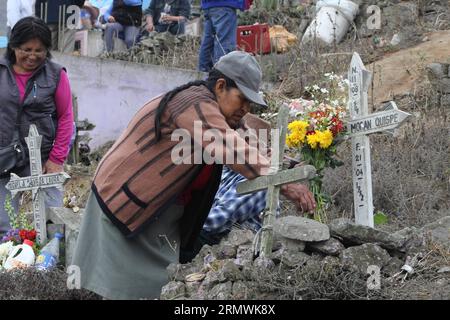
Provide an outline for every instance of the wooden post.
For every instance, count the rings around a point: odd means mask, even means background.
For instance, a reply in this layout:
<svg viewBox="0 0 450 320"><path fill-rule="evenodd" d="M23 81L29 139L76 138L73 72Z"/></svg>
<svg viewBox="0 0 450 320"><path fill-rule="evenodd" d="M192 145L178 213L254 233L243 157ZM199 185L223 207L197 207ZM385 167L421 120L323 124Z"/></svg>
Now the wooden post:
<svg viewBox="0 0 450 320"><path fill-rule="evenodd" d="M263 225L261 231L261 246L258 250L260 251L262 257L269 257L272 251L273 237L273 226L275 219L279 198L280 186L287 183L310 179L314 176L316 171L314 167L309 165L282 171L282 168L289 110L287 106L283 105L279 110L278 121L278 129L272 131L272 145L273 149L271 165L274 173L273 175L259 177L255 179L239 183L237 187L237 192L241 194L249 193L265 189L267 189L266 200L266 208L263 217Z"/></svg>
<svg viewBox="0 0 450 320"><path fill-rule="evenodd" d="M393 101L391 103L390 110L369 114L368 109L368 91L372 79L372 75L365 67L358 53L354 53L348 75L350 84L349 89L349 105L351 120L347 125L349 131L352 138L352 168L354 200L355 222L357 224L374 227L373 213L373 201L371 172L370 143L368 134L382 131L389 132L403 123L406 118L411 115L398 109Z"/></svg>

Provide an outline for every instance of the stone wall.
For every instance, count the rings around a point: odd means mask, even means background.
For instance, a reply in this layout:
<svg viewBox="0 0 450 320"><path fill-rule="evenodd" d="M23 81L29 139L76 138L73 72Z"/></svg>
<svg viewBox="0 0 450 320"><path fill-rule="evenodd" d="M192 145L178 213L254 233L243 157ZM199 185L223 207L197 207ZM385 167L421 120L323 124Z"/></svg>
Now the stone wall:
<svg viewBox="0 0 450 320"><path fill-rule="evenodd" d="M429 240L450 250L450 216L425 226L421 229L407 228L394 233L390 233L368 227L356 225L347 219L339 219L332 221L329 225L321 224L313 220L291 216L278 219L274 227L274 244L271 259L254 258L252 249L255 237L252 231L235 229L217 246L204 246L192 262L185 264L171 264L168 268L170 282L162 290L161 299L259 299L263 298L277 299L277 285L267 283L266 287L272 286L274 292L260 292L260 288L264 286L258 276L270 271L273 279L278 275L284 274L286 285L303 269L309 272L316 270L325 280L327 271L333 266L338 266L341 274L348 278L344 285L354 286L358 280L363 294L367 293L366 279L371 268L379 271L381 277L394 279L397 275L403 277L414 272L417 262L427 254L426 244ZM309 282L302 290L314 290ZM340 296L329 291L330 299ZM338 291L346 288L334 288ZM447 268L438 271L446 272ZM302 287L300 282L296 287Z"/></svg>

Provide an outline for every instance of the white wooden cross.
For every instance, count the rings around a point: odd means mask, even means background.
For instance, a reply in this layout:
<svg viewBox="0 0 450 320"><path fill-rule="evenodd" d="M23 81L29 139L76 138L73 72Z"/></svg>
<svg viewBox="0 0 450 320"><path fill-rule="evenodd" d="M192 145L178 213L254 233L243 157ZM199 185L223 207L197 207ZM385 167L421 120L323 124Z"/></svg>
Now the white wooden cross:
<svg viewBox="0 0 450 320"><path fill-rule="evenodd" d="M34 224L37 235L37 240L42 246L47 240L45 206L45 196L42 189L44 188L55 187L62 188L62 186L70 176L65 172L46 174L42 174L41 149L42 136L40 136L36 127L33 123L29 130L29 136L25 138L29 150L30 168L31 176L25 177L20 177L13 173L12 172L10 181L6 184L6 188L11 191L12 197L14 197L19 192L31 190L32 192L33 213L34 217Z"/></svg>
<svg viewBox="0 0 450 320"><path fill-rule="evenodd" d="M237 185L237 193L242 194L252 193L262 190L267 189L266 200L266 205L263 217L263 226L261 230L261 247L256 249L261 252L261 257L269 257L272 251L273 235L273 226L275 219L279 196L280 186L284 184L310 179L314 177L316 172L314 166L308 165L286 170L282 170L284 152L287 128L287 123L289 112L289 108L284 104L279 111L277 129L272 131L272 155L271 164L274 174L266 176L261 176L249 181L242 182Z"/></svg>
<svg viewBox="0 0 450 320"><path fill-rule="evenodd" d="M348 74L350 84L349 89L349 106L351 119L347 125L348 130L352 139L352 163L355 223L374 228L372 187L370 153L370 143L368 134L379 132L388 132L392 133L393 129L399 127L410 114L399 110L396 105L392 100L389 106L384 111L368 114L368 91L372 78L372 74L365 67L358 53L355 52L352 58L351 65Z"/></svg>

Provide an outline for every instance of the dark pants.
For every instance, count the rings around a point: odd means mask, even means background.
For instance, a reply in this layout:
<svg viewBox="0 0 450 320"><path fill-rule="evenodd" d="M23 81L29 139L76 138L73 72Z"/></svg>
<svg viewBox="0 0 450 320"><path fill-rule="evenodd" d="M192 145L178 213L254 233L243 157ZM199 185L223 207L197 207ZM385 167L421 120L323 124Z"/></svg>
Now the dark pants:
<svg viewBox="0 0 450 320"><path fill-rule="evenodd" d="M179 23L163 24L159 24L155 25L155 30L158 32L167 32L167 31L174 35L180 35L185 33L185 23L183 22Z"/></svg>

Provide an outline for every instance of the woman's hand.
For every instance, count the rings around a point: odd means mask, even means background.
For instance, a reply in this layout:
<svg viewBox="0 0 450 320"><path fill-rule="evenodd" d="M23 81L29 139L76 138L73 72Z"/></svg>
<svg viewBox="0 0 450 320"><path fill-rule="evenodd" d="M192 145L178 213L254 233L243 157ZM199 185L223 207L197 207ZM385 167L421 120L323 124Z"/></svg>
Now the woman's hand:
<svg viewBox="0 0 450 320"><path fill-rule="evenodd" d="M302 184L293 183L291 184L282 185L280 190L282 194L294 203L297 207L299 209L303 212L310 212L315 209L316 205L313 194L309 190L307 186Z"/></svg>
<svg viewBox="0 0 450 320"><path fill-rule="evenodd" d="M52 160L47 160L43 167L43 174L55 173L62 172L63 170L63 165L61 164L57 164L51 161Z"/></svg>

